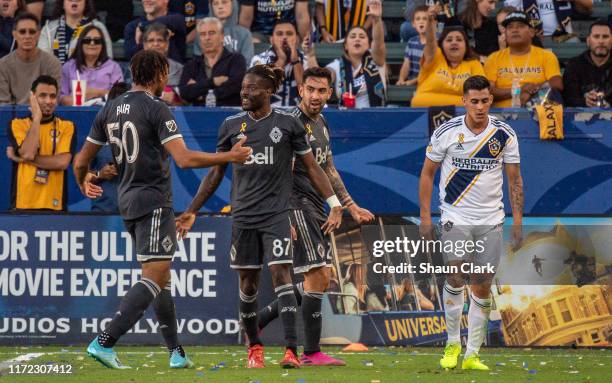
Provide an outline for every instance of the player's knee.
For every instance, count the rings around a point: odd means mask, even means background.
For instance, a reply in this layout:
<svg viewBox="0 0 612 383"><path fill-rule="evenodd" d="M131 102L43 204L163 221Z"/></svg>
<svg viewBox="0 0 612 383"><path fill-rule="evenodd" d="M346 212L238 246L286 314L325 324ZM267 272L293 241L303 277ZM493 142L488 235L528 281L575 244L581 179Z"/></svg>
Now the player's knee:
<svg viewBox="0 0 612 383"><path fill-rule="evenodd" d="M290 265L280 264L278 265L274 265L269 268L272 278L272 282L275 287L284 285L292 282L290 270Z"/></svg>
<svg viewBox="0 0 612 383"><path fill-rule="evenodd" d="M150 262L142 264L142 277L154 281L162 290L170 280L171 276L171 268L170 261L161 261L157 262Z"/></svg>
<svg viewBox="0 0 612 383"><path fill-rule="evenodd" d="M465 282L464 281L463 275L460 273L456 273L458 274L449 274L446 276L446 280L448 284L452 287L456 288L460 288L464 286Z"/></svg>
<svg viewBox="0 0 612 383"><path fill-rule="evenodd" d="M329 272L326 267L321 267L310 271L305 275L305 288L307 291L318 292L324 292L327 288L329 284L330 280Z"/></svg>
<svg viewBox="0 0 612 383"><path fill-rule="evenodd" d="M490 283L489 283L483 282L485 283L477 284L470 285L472 293L473 294L477 297L482 299L486 299L490 297Z"/></svg>

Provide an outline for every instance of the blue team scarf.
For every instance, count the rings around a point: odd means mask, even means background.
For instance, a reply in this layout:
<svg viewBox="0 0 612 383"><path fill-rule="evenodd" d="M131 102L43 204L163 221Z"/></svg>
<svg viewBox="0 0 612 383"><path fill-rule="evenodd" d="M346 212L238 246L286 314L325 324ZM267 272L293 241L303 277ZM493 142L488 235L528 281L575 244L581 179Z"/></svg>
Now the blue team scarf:
<svg viewBox="0 0 612 383"><path fill-rule="evenodd" d="M561 1L553 0L555 12L558 22L557 28L553 36L568 34L567 27L571 21L572 8L573 6L571 2L567 1ZM541 20L537 0L523 0L523 10L533 20Z"/></svg>

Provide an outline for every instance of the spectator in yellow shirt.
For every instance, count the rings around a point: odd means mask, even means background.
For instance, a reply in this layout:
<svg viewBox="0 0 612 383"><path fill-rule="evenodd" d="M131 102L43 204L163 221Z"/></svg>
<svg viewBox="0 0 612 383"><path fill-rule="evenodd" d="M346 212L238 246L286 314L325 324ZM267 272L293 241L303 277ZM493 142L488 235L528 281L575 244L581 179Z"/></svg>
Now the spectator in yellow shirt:
<svg viewBox="0 0 612 383"><path fill-rule="evenodd" d="M490 55L485 64L485 73L492 85L491 89L495 99L494 107L512 107L512 90L513 86L518 90L520 86L520 105L523 106L537 93L544 83L548 83L552 89L557 89L560 93L563 89L563 84L558 59L552 52L532 45L532 40L535 34L535 30L531 25L529 17L523 12L517 11L508 14L502 24L505 29L505 39L508 47Z"/></svg>
<svg viewBox="0 0 612 383"><path fill-rule="evenodd" d="M411 107L423 107L453 105L463 105L462 100L463 92L462 88L465 80L473 75L485 75L482 66L468 44L468 38L463 27L448 27L443 30L436 44L435 36L436 22L436 16L438 12L438 5L429 8L429 17L426 30L426 41L417 82L418 86L411 103Z"/></svg>
<svg viewBox="0 0 612 383"><path fill-rule="evenodd" d="M32 85L30 101L31 116L24 118L16 118L11 121L8 134L11 145L6 149L7 157L13 161L12 198L12 208L18 210L52 210L59 211L67 209L67 170L73 155L76 135L74 124L69 121L61 119L54 114L58 103L58 82L52 77L44 75L37 78Z"/></svg>

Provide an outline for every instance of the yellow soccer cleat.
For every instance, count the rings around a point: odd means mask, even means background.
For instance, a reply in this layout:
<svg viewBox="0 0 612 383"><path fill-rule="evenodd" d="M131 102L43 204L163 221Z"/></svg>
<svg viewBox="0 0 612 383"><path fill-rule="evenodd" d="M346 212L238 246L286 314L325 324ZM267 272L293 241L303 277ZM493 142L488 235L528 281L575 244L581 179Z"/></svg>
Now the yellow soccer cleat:
<svg viewBox="0 0 612 383"><path fill-rule="evenodd" d="M444 355L442 359L440 359L440 366L444 369L454 369L457 365L459 356L461 352L461 345L457 343L451 343L446 345L444 352Z"/></svg>
<svg viewBox="0 0 612 383"><path fill-rule="evenodd" d="M464 359L462 363L462 369L465 370L473 370L488 371L489 367L482 363L479 358L478 354L473 354L468 357L464 358Z"/></svg>

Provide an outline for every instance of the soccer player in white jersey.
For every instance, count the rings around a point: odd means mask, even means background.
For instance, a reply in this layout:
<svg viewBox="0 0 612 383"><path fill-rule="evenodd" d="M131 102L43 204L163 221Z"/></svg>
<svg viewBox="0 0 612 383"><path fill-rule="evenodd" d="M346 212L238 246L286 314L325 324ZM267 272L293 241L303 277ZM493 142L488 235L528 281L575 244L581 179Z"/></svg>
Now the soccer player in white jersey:
<svg viewBox="0 0 612 383"><path fill-rule="evenodd" d="M482 76L473 76L466 80L463 87L463 98L466 114L452 119L435 130L432 135L419 183L420 214L421 218L420 235L428 239L432 239L431 213L430 209L434 178L437 168L442 167L440 181L441 239L443 243L463 241L472 241L476 244L472 253L461 257L458 253L444 253L445 263L458 272L447 274L443 298L448 339L440 366L445 369L456 368L461 351L460 326L464 303L465 280L461 271L473 266L493 266L488 270L469 274L471 295L468 316L468 333L467 348L462 364L462 369L479 370L488 370L487 366L479 360L478 352L487 332L487 324L491 306L490 285L499 261L502 248L502 226L505 216L502 200L503 166L507 174L513 218L512 234L515 247L519 245L522 239L523 184L520 172L520 157L516 133L505 123L488 114L493 98L488 80ZM473 263L466 267L463 263Z"/></svg>

